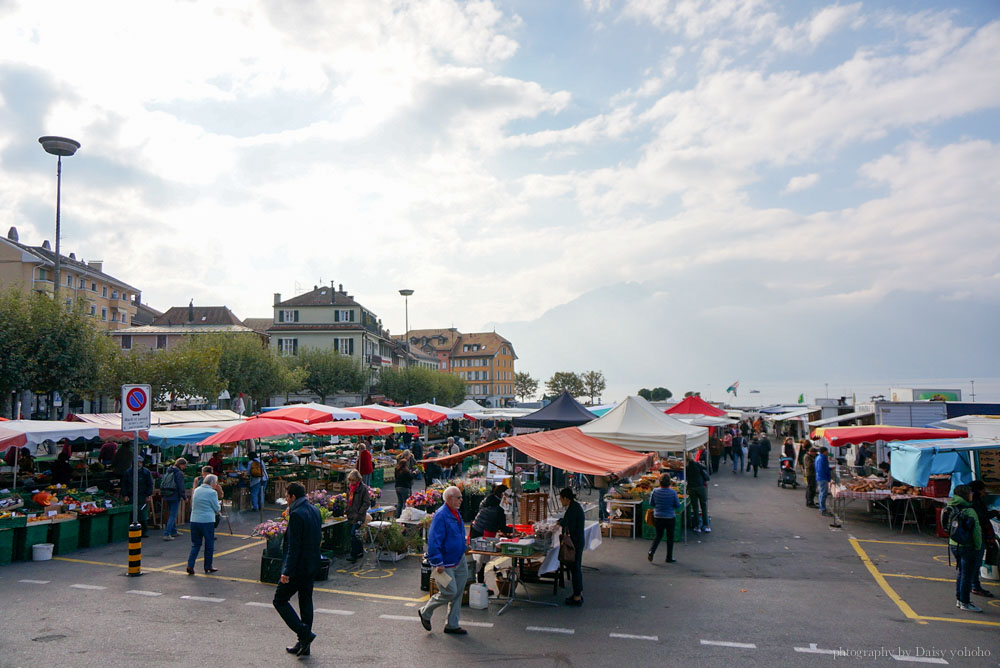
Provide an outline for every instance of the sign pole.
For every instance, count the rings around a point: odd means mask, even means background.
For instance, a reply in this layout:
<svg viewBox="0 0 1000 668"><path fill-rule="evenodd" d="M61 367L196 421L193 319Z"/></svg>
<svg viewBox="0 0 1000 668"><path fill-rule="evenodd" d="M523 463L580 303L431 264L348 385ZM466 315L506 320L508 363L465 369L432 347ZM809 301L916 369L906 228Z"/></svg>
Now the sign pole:
<svg viewBox="0 0 1000 668"><path fill-rule="evenodd" d="M134 431L134 447L132 472L133 474L131 498L132 502L132 522L129 528L128 571L129 576L141 576L141 543L142 527L139 520L140 500L138 496L138 481L140 464L139 435L141 429L150 429L150 385L122 385L122 431Z"/></svg>

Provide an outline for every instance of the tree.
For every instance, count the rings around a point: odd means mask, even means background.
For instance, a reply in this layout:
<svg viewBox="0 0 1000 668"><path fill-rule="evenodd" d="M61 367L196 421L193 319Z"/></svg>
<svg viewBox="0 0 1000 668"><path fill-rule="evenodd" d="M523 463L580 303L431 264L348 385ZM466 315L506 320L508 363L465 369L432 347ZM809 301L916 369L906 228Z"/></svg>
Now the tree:
<svg viewBox="0 0 1000 668"><path fill-rule="evenodd" d="M7 401L12 393L27 389L29 346L30 341L28 335L30 321L27 302L20 291L12 288L0 295L0 412L4 412Z"/></svg>
<svg viewBox="0 0 1000 668"><path fill-rule="evenodd" d="M514 379L514 391L515 395L520 396L522 403L526 397L533 397L537 391L538 387L538 380L534 379L526 372L515 372Z"/></svg>
<svg viewBox="0 0 1000 668"><path fill-rule="evenodd" d="M578 374L571 372L555 372L551 378L546 383L546 388L548 394L557 396L566 390L570 395L575 397L584 395L586 391L583 382Z"/></svg>
<svg viewBox="0 0 1000 668"><path fill-rule="evenodd" d="M594 405L594 398L599 396L606 388L606 382L602 372L591 370L583 373L580 377L584 389L584 393L590 397L590 404Z"/></svg>
<svg viewBox="0 0 1000 668"><path fill-rule="evenodd" d="M692 391L686 391L684 395L685 398L691 397L693 396L700 397L700 392Z"/></svg>
<svg viewBox="0 0 1000 668"><path fill-rule="evenodd" d="M259 405L265 405L271 396L293 391L302 387L307 374L304 369L284 364L276 351L266 346L258 336L245 333L219 334L197 336L197 345L203 348L215 348L221 352L217 374L232 398L244 393Z"/></svg>
<svg viewBox="0 0 1000 668"><path fill-rule="evenodd" d="M403 369L382 369L377 387L380 393L396 402L414 404L435 401L440 405L452 405L460 403L465 395L465 383L455 375L420 367L410 367Z"/></svg>
<svg viewBox="0 0 1000 668"><path fill-rule="evenodd" d="M133 373L138 373L145 376L148 380L138 379L126 381L138 383L145 382L151 385L153 396L172 405L177 399L201 397L213 403L226 385L218 376L219 361L222 353L219 348L203 345L193 336L186 338L178 347L164 351L151 351L135 359L141 363L129 369Z"/></svg>
<svg viewBox="0 0 1000 668"><path fill-rule="evenodd" d="M638 390L637 394L641 397L648 401L652 401L652 392L647 388L643 388Z"/></svg>
<svg viewBox="0 0 1000 668"><path fill-rule="evenodd" d="M652 401L662 401L670 398L673 396L671 391L669 389L662 387L656 387L651 391Z"/></svg>
<svg viewBox="0 0 1000 668"><path fill-rule="evenodd" d="M339 392L360 392L366 387L367 375L363 369L359 360L347 355L342 355L332 348L326 349L307 348L300 349L297 355L291 359L292 368L302 369L305 373L302 382L304 388L319 396L321 403L325 403L326 398Z"/></svg>

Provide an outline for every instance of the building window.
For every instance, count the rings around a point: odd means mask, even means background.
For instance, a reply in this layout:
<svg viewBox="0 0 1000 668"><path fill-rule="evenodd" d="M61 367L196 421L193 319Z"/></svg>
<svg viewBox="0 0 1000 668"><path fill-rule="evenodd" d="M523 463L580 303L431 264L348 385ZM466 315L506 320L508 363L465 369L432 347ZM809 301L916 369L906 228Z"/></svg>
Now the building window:
<svg viewBox="0 0 1000 668"><path fill-rule="evenodd" d="M117 290L113 290L112 293L112 299L118 300L118 292Z"/></svg>
<svg viewBox="0 0 1000 668"><path fill-rule="evenodd" d="M126 323L127 321L127 314L125 313L121 313L120 318L121 323Z"/></svg>
<svg viewBox="0 0 1000 668"><path fill-rule="evenodd" d="M347 338L335 338L333 348L342 355L353 355L354 350L353 339Z"/></svg>
<svg viewBox="0 0 1000 668"><path fill-rule="evenodd" d="M90 315L92 316L96 316L96 305L91 305L90 308Z"/></svg>
<svg viewBox="0 0 1000 668"><path fill-rule="evenodd" d="M107 321L107 308L102 308L101 311L101 317L102 321Z"/></svg>
<svg viewBox="0 0 1000 668"><path fill-rule="evenodd" d="M86 283L85 279L80 278L82 279L79 279L79 289L85 289L86 285Z"/></svg>
<svg viewBox="0 0 1000 668"><path fill-rule="evenodd" d="M343 310L339 309L334 311L335 318L335 322L355 322L355 317L353 310Z"/></svg>
<svg viewBox="0 0 1000 668"><path fill-rule="evenodd" d="M102 297L108 298L108 290L107 286L102 286Z"/></svg>
<svg viewBox="0 0 1000 668"><path fill-rule="evenodd" d="M278 338L278 345L279 351L282 356L293 356L297 354L297 339L289 338Z"/></svg>
<svg viewBox="0 0 1000 668"><path fill-rule="evenodd" d="M122 335L121 338L121 348L124 350L131 350L132 346L132 339L131 335Z"/></svg>
<svg viewBox="0 0 1000 668"><path fill-rule="evenodd" d="M66 284L69 288L73 286L73 282L72 275L67 275L66 278Z"/></svg>
<svg viewBox="0 0 1000 668"><path fill-rule="evenodd" d="M279 310L279 322L299 322L299 310Z"/></svg>
<svg viewBox="0 0 1000 668"><path fill-rule="evenodd" d="M166 349L167 345L167 335L157 335L156 344L156 349Z"/></svg>

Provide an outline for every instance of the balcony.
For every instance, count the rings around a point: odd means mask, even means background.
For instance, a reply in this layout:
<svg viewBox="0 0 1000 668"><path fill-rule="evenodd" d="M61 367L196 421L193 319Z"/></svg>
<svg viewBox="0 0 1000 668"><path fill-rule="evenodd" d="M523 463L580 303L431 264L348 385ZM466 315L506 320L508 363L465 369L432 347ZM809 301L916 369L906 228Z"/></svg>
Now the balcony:
<svg viewBox="0 0 1000 668"><path fill-rule="evenodd" d="M36 291L51 295L54 293L54 283L52 280L42 279L34 279L32 285L32 289Z"/></svg>
<svg viewBox="0 0 1000 668"><path fill-rule="evenodd" d="M384 362L383 358L379 355L375 354L370 354L366 356L366 362L371 365L376 366L382 366Z"/></svg>

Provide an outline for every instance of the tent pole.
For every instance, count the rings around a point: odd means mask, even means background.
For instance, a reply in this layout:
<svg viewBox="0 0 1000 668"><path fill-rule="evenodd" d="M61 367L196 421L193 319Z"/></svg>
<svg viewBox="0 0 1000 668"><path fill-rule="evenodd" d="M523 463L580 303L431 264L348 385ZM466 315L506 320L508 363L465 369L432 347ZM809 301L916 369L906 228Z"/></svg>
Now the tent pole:
<svg viewBox="0 0 1000 668"><path fill-rule="evenodd" d="M14 446L15 450L14 464L13 471L13 478L12 489L16 489L16 483L18 471L19 459L19 454L20 446Z"/></svg>

